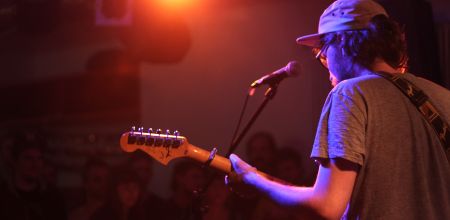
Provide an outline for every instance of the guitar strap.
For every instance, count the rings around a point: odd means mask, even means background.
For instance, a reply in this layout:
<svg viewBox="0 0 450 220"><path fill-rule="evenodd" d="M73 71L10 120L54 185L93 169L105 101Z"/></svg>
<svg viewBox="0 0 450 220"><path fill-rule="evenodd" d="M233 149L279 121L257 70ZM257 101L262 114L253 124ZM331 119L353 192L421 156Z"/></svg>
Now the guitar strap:
<svg viewBox="0 0 450 220"><path fill-rule="evenodd" d="M405 94L416 107L421 114L424 118L433 128L439 139L446 153L447 159L450 164L450 128L447 122L443 120L439 113L429 100L428 96L420 89L404 78L399 74L394 75L383 72L377 72L375 73L390 81Z"/></svg>

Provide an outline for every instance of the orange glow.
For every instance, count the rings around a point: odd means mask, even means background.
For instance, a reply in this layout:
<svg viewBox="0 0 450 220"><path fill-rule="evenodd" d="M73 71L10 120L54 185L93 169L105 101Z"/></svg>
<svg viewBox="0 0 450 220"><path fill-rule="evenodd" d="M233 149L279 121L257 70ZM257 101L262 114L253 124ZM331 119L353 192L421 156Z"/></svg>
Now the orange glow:
<svg viewBox="0 0 450 220"><path fill-rule="evenodd" d="M191 8L195 6L199 1L200 0L158 0L156 1L159 6L163 8L160 9L179 10L186 10Z"/></svg>

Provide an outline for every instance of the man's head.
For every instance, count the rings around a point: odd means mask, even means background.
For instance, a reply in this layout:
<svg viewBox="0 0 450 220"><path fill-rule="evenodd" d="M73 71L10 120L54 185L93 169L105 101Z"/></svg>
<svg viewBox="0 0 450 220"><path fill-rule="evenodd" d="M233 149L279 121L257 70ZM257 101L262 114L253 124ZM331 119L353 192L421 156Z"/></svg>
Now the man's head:
<svg viewBox="0 0 450 220"><path fill-rule="evenodd" d="M14 170L14 175L22 179L29 182L35 182L39 180L42 176L44 166L44 162L43 149L46 145L45 140L39 137L35 136L29 137L26 135L20 134L15 137L14 142L12 148L12 155Z"/></svg>
<svg viewBox="0 0 450 220"><path fill-rule="evenodd" d="M275 140L272 134L267 132L262 131L254 134L250 136L247 142L246 147L246 155L250 163L258 169L267 172L271 172L273 168L273 163L275 159L276 145Z"/></svg>
<svg viewBox="0 0 450 220"><path fill-rule="evenodd" d="M200 164L194 161L190 160L179 160L174 166L172 175L171 180L171 189L176 193L185 193L190 194L194 191L199 189L203 187L205 183L205 174Z"/></svg>
<svg viewBox="0 0 450 220"><path fill-rule="evenodd" d="M120 207L125 209L129 209L133 207L138 204L138 201L142 199L143 194L144 190L141 179L135 171L129 167L118 167L114 170L114 174L112 177L112 181L110 187L110 192L109 196L112 201L107 201L120 206Z"/></svg>
<svg viewBox="0 0 450 220"><path fill-rule="evenodd" d="M149 183L151 180L153 173L153 163L151 158L145 153L141 151L136 151L129 155L130 156L127 162L126 161L126 166L128 166L132 169L134 170L141 180L144 187L147 187Z"/></svg>
<svg viewBox="0 0 450 220"><path fill-rule="evenodd" d="M99 158L92 157L88 159L85 165L83 173L83 182L86 195L92 198L98 199L102 200L106 198L108 184L110 180L110 168L108 164Z"/></svg>
<svg viewBox="0 0 450 220"><path fill-rule="evenodd" d="M376 2L369 0L338 0L332 4L325 10L320 19L318 33L301 37L296 40L298 44L312 47L317 56L330 72L330 78L334 79L337 83L343 80L357 76L356 73L362 69L373 70L374 64L378 62L384 62L392 68L398 70L405 68L407 59L405 42L403 32L397 23L390 19L384 9Z"/></svg>
<svg viewBox="0 0 450 220"><path fill-rule="evenodd" d="M302 177L304 177L304 172L301 158L299 153L295 149L291 147L285 147L277 150L277 158L276 169L277 177L290 183L297 184L301 184L302 180Z"/></svg>

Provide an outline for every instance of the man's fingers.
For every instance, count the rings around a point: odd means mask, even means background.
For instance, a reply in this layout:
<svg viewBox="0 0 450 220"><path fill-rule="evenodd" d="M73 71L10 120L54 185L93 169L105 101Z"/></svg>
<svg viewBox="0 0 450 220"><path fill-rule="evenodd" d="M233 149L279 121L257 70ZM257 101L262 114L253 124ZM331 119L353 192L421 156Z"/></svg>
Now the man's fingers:
<svg viewBox="0 0 450 220"><path fill-rule="evenodd" d="M246 184L239 180L236 179L240 178L236 176L236 173L232 173L228 175L225 175L225 179L224 180L226 185L229 187L230 191L243 198L254 198L257 194L257 190L252 187L251 186Z"/></svg>
<svg viewBox="0 0 450 220"><path fill-rule="evenodd" d="M248 164L242 160L236 155L235 154L231 154L230 156L230 160L235 172L238 174L242 174L254 169L253 167L252 167Z"/></svg>
<svg viewBox="0 0 450 220"><path fill-rule="evenodd" d="M232 165L234 171L240 173L241 169L239 166L239 164L238 164L241 160L237 155L233 154L231 154L229 158Z"/></svg>
<svg viewBox="0 0 450 220"><path fill-rule="evenodd" d="M233 165L234 164L235 164L239 162L240 161L242 160L236 155L235 154L231 154L229 158Z"/></svg>

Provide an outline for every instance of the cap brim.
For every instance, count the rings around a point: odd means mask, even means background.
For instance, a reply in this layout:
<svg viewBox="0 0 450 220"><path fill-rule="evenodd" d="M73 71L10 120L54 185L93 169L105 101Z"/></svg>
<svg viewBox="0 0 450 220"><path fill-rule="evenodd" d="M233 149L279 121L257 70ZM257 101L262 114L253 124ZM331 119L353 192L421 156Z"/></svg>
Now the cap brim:
<svg viewBox="0 0 450 220"><path fill-rule="evenodd" d="M310 34L312 35L308 35L300 37L296 39L297 44L307 46L316 48L320 48L321 46L321 35L323 34Z"/></svg>

